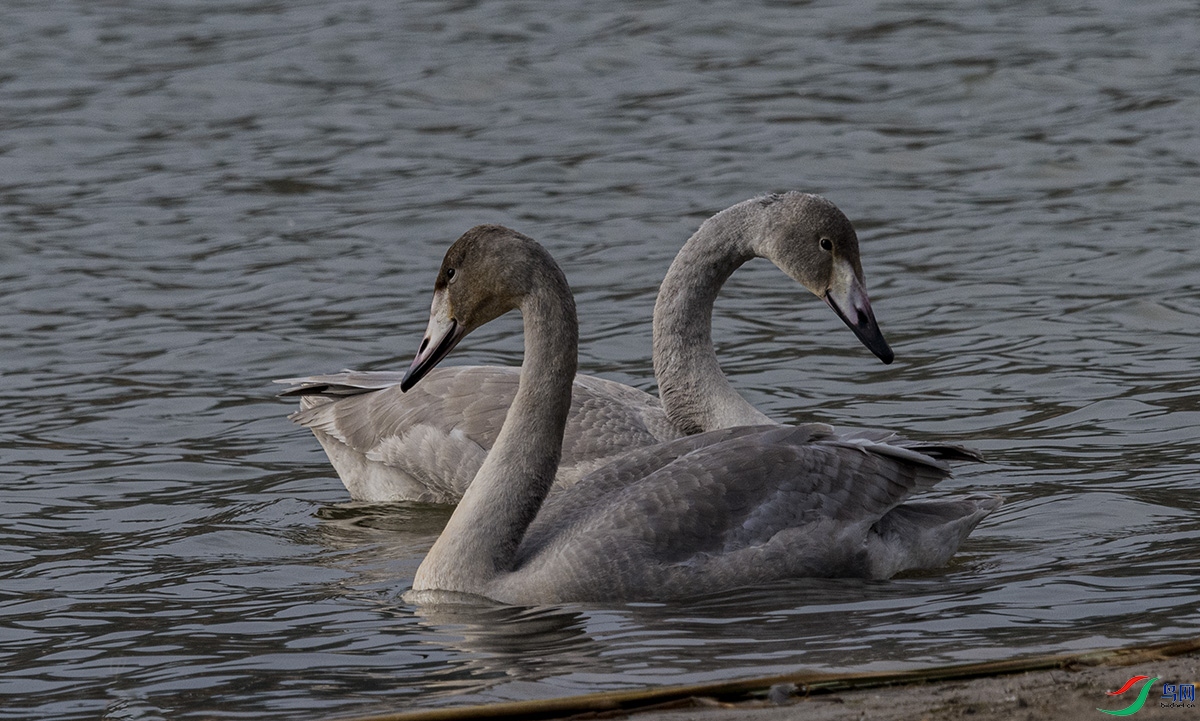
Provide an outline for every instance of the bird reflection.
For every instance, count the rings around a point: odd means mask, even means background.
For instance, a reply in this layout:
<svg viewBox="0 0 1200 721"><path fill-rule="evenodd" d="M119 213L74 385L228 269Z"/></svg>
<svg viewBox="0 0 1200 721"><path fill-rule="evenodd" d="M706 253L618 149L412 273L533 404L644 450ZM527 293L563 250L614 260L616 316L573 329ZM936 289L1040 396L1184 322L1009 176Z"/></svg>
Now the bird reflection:
<svg viewBox="0 0 1200 721"><path fill-rule="evenodd" d="M453 664L430 673L426 678L427 689L436 694L456 694L518 680L526 682L582 671L595 671L603 647L587 631L588 616L582 611L555 607L524 607L498 604L479 597L441 592L415 594L409 592L404 599L415 603L414 612L430 638L423 642L438 649L452 649L461 653Z"/></svg>

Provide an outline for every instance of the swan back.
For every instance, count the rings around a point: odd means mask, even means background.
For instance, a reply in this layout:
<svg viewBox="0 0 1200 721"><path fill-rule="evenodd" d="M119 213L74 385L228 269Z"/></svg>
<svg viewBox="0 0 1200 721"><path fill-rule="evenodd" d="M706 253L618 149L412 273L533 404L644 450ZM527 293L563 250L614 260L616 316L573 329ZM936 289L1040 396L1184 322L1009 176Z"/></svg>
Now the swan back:
<svg viewBox="0 0 1200 721"><path fill-rule="evenodd" d="M343 385L340 374L311 381L325 384L325 395L305 395L302 408L289 418L311 429L326 451L354 499L377 501L414 500L433 503L457 503L495 441L517 389L520 371L516 368L492 366L458 366L433 369L419 384L402 394L398 386L402 374L389 374L389 387L369 393ZM558 485L568 485L631 449L677 437L656 398L621 383L591 376L576 375L572 391L572 401L557 478Z"/></svg>
<svg viewBox="0 0 1200 721"><path fill-rule="evenodd" d="M921 452L920 446L904 448L839 436L824 425L734 428L700 434L632 453L548 499L521 544L513 572L493 594L511 600L640 599L680 597L791 578L840 576L886 578L903 569L942 565L983 517L1000 504L996 498L955 499L950 507L928 500L924 516L904 501L950 475L946 463Z"/></svg>

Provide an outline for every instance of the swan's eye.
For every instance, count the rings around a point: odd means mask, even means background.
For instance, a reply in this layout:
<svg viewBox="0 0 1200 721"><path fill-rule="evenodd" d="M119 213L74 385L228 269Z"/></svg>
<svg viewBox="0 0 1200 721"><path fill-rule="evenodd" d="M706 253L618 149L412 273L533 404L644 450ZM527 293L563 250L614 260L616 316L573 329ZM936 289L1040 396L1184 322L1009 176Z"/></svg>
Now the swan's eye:
<svg viewBox="0 0 1200 721"><path fill-rule="evenodd" d="M456 278L456 272L454 268L448 268L446 272L447 283L453 283Z"/></svg>
<svg viewBox="0 0 1200 721"><path fill-rule="evenodd" d="M821 238L819 242L820 247L823 251L830 252L833 248L833 242L828 238Z"/></svg>

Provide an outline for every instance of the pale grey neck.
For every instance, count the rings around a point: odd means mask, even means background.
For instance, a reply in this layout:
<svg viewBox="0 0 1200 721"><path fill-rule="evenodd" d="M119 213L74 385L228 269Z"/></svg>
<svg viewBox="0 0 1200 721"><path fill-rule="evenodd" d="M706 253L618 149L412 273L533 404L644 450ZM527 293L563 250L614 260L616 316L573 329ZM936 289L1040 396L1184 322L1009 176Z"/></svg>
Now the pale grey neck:
<svg viewBox="0 0 1200 721"><path fill-rule="evenodd" d="M688 434L740 425L755 425L773 422L739 395L722 372L714 351L711 334L713 304L721 288L730 275L745 262L760 255L753 247L760 233L753 200L726 210L707 220L687 242L674 259L659 290L653 317L653 361L660 397L668 417L683 432Z"/></svg>
<svg viewBox="0 0 1200 721"><path fill-rule="evenodd" d="M554 481L561 454L563 434L571 401L571 388L577 368L578 327L573 299L564 282L539 285L522 303L525 350L518 389L494 445L436 543L432 547L414 579L414 590L435 589L487 595L487 585L511 570L517 547Z"/></svg>

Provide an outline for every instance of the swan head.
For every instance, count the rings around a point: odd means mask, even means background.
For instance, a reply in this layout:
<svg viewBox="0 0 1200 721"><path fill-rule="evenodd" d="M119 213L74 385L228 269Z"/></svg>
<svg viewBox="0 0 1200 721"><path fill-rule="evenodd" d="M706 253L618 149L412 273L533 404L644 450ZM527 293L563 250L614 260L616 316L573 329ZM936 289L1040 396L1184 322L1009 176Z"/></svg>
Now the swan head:
<svg viewBox="0 0 1200 721"><path fill-rule="evenodd" d="M752 245L756 254L771 261L788 275L826 302L867 348L886 364L893 362L894 355L877 324L865 286L856 232L848 218L831 202L820 196L796 192L756 199L748 202L758 205L761 224Z"/></svg>
<svg viewBox="0 0 1200 721"><path fill-rule="evenodd" d="M518 309L542 276L556 274L565 288L565 280L547 251L534 240L514 230L498 225L481 225L468 230L447 251L436 279L428 326L418 352L400 384L402 392L410 389L452 351L463 338L473 330L512 310Z"/></svg>

